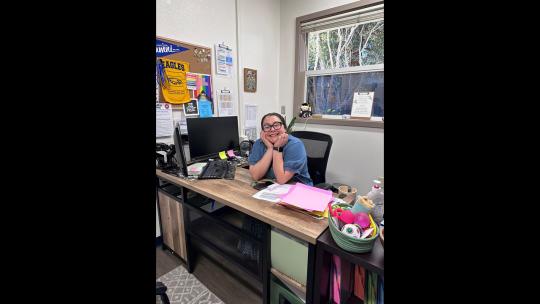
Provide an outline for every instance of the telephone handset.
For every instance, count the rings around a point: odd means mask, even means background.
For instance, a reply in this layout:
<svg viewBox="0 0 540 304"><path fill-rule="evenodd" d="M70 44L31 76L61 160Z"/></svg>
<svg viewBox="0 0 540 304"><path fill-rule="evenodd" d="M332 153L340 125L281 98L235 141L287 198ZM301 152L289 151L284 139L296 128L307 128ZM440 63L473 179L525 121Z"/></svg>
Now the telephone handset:
<svg viewBox="0 0 540 304"><path fill-rule="evenodd" d="M156 167L161 169L169 167L174 166L174 162L173 159L172 159L175 153L175 147L176 146L163 143L156 143Z"/></svg>
<svg viewBox="0 0 540 304"><path fill-rule="evenodd" d="M253 140L245 140L240 143L240 148L241 156L245 157L249 156L249 154L253 146L254 142Z"/></svg>

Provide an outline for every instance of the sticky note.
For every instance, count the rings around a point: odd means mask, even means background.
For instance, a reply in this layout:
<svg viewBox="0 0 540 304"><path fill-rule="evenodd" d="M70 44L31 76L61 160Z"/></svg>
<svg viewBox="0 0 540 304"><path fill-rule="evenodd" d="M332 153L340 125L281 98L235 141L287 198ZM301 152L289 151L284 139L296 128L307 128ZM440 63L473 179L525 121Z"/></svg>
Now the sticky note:
<svg viewBox="0 0 540 304"><path fill-rule="evenodd" d="M227 151L227 155L230 157L235 157L234 151L232 149Z"/></svg>
<svg viewBox="0 0 540 304"><path fill-rule="evenodd" d="M220 153L219 151L219 157L222 159L227 159L227 157L225 153L225 151L221 151Z"/></svg>

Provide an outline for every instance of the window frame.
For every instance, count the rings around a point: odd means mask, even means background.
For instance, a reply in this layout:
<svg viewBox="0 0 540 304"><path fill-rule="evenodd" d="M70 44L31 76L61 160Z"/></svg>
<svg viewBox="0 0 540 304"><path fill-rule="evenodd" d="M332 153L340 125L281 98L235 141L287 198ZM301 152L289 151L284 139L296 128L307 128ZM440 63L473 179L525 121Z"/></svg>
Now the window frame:
<svg viewBox="0 0 540 304"><path fill-rule="evenodd" d="M294 86L293 114L295 117L297 111L305 100L306 93L307 77L310 76L344 74L351 73L384 71L384 64L365 66L350 67L327 70L318 70L308 71L306 61L307 35L303 34L301 30L301 24L343 14L360 9L378 5L384 4L384 1L376 0L361 0L349 4L298 17L296 19L296 36ZM384 128L384 121L375 121L367 118L333 119L312 117L306 119L297 117L298 122L328 125L347 126L378 128Z"/></svg>

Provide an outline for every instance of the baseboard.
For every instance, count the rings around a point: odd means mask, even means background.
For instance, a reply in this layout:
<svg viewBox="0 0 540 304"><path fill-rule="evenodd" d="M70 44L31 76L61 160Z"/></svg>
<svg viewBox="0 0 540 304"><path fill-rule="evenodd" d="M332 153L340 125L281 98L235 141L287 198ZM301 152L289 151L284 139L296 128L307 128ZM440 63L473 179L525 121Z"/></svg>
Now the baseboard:
<svg viewBox="0 0 540 304"><path fill-rule="evenodd" d="M157 237L156 238L156 247L161 246L163 243L163 237L161 236Z"/></svg>

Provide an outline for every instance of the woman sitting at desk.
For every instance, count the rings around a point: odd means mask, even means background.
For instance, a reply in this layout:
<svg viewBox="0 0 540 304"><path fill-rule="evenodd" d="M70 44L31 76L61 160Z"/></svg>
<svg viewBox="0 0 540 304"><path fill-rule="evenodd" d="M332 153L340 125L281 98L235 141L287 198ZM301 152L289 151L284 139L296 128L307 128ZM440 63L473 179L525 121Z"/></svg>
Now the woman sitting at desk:
<svg viewBox="0 0 540 304"><path fill-rule="evenodd" d="M263 178L275 179L277 183L284 184L293 180L309 185L313 185L308 171L306 151L303 142L299 139L286 133L286 125L285 120L279 113L269 113L264 115L261 121L261 130L260 138L254 144L248 159L250 174L254 180L259 180Z"/></svg>

